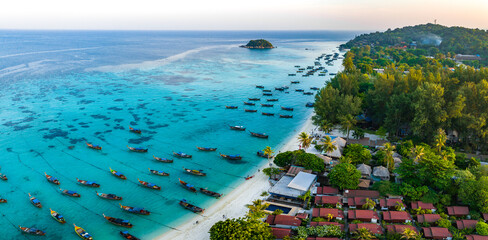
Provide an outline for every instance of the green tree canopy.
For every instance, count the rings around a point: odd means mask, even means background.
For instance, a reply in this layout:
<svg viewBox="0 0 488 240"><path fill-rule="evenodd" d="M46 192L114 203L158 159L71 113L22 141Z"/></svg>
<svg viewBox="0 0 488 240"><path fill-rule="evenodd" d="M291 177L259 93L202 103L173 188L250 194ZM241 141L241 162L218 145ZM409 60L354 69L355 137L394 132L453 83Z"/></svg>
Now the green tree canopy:
<svg viewBox="0 0 488 240"><path fill-rule="evenodd" d="M352 161L351 164L355 165L363 163L368 163L369 160L371 160L372 156L369 150L362 145L360 144L349 144L344 148L343 152L343 156L349 157Z"/></svg>
<svg viewBox="0 0 488 240"><path fill-rule="evenodd" d="M275 239L268 224L259 220L252 219L248 218L238 218L236 219L227 219L224 221L220 221L216 223L211 227L209 231L211 240L220 240L224 239L233 240L247 239L258 240L273 240Z"/></svg>
<svg viewBox="0 0 488 240"><path fill-rule="evenodd" d="M361 177L361 171L357 170L355 166L349 163L340 163L332 168L328 176L329 178L329 182L333 185L337 187L342 190L345 189L358 189L359 180Z"/></svg>

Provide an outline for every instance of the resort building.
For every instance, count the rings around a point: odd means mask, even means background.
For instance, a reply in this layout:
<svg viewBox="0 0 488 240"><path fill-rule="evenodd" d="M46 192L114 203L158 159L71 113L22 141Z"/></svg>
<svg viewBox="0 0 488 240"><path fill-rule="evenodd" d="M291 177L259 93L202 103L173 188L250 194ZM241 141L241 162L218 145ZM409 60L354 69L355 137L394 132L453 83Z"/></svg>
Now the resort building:
<svg viewBox="0 0 488 240"><path fill-rule="evenodd" d="M471 229L477 228L476 227L477 222L478 224L478 220L472 220L464 219L462 220L456 220L456 225L459 230L466 229L466 228Z"/></svg>
<svg viewBox="0 0 488 240"><path fill-rule="evenodd" d="M317 187L316 190L316 195L337 195L339 194L339 190L336 188L329 186L323 186L321 187Z"/></svg>
<svg viewBox="0 0 488 240"><path fill-rule="evenodd" d="M422 215L417 215L417 221L420 223L434 223L438 221L441 218L439 214L420 214Z"/></svg>
<svg viewBox="0 0 488 240"><path fill-rule="evenodd" d="M476 235L466 235L465 238L466 236L466 240L488 240L488 236Z"/></svg>
<svg viewBox="0 0 488 240"><path fill-rule="evenodd" d="M290 176L294 177L300 172L312 173L312 170L307 170L303 167L297 166L291 166L286 174L288 176Z"/></svg>
<svg viewBox="0 0 488 240"><path fill-rule="evenodd" d="M386 225L385 227L387 232L391 234L402 234L407 228L412 230L418 233L418 231L414 226L408 225Z"/></svg>
<svg viewBox="0 0 488 240"><path fill-rule="evenodd" d="M340 207L342 206L342 200L340 196L316 196L315 199L315 204L318 205L330 205L341 208Z"/></svg>
<svg viewBox="0 0 488 240"><path fill-rule="evenodd" d="M434 214L436 210L437 210L432 203L425 203L421 201L416 201L411 203L411 208L414 209L426 209L431 210Z"/></svg>
<svg viewBox="0 0 488 240"><path fill-rule="evenodd" d="M366 204L366 197L355 197L351 198L348 198L347 201L348 207L352 209L361 208L362 208L363 205Z"/></svg>
<svg viewBox="0 0 488 240"><path fill-rule="evenodd" d="M269 190L270 195L275 198L284 200L287 199L294 199L294 200L298 199L298 196L305 194L315 184L317 177L316 175L308 173L301 171L294 177L284 175L274 186L272 186Z"/></svg>
<svg viewBox="0 0 488 240"><path fill-rule="evenodd" d="M380 195L378 191L370 190L344 190L344 194L343 194L345 198L360 197L364 197L372 199L377 199L381 196Z"/></svg>
<svg viewBox="0 0 488 240"><path fill-rule="evenodd" d="M307 237L307 239L305 240L341 240L338 238L334 238L318 237Z"/></svg>
<svg viewBox="0 0 488 240"><path fill-rule="evenodd" d="M277 239L282 239L286 236L291 236L292 230L293 229L285 228L278 228L272 227L271 229L272 233L275 237Z"/></svg>
<svg viewBox="0 0 488 240"><path fill-rule="evenodd" d="M398 198L390 198L386 199L381 199L379 200L379 204L381 208L381 210L398 210L397 207L397 206L401 206L401 209L399 210L405 210L405 208L402 199Z"/></svg>
<svg viewBox="0 0 488 240"><path fill-rule="evenodd" d="M326 219L330 216L337 220L343 220L345 217L344 213L342 210L333 208L314 208L312 213L312 217L317 217L326 218Z"/></svg>
<svg viewBox="0 0 488 240"><path fill-rule="evenodd" d="M282 228L295 228L301 225L301 220L296 218L296 217L285 215L268 215L266 221L270 226Z"/></svg>
<svg viewBox="0 0 488 240"><path fill-rule="evenodd" d="M469 208L466 206L449 206L451 207L447 207L447 212L449 216L461 217L468 216L469 214Z"/></svg>
<svg viewBox="0 0 488 240"><path fill-rule="evenodd" d="M377 223L379 219L379 217L376 211L370 210L349 210L348 215L348 219L351 220L357 220L365 222L368 222Z"/></svg>
<svg viewBox="0 0 488 240"><path fill-rule="evenodd" d="M412 220L410 214L404 211L386 211L384 212L383 213L383 219L385 222L392 223L410 223Z"/></svg>
<svg viewBox="0 0 488 240"><path fill-rule="evenodd" d="M357 223L355 224L349 224L349 232L352 233L356 232L359 229L363 228L368 229L371 233L376 234L382 235L384 233L382 228L380 225L372 223Z"/></svg>
<svg viewBox="0 0 488 240"><path fill-rule="evenodd" d="M424 228L426 227L422 228L424 235L425 238L430 239L441 239L450 240L452 239L452 235L447 228L435 227Z"/></svg>

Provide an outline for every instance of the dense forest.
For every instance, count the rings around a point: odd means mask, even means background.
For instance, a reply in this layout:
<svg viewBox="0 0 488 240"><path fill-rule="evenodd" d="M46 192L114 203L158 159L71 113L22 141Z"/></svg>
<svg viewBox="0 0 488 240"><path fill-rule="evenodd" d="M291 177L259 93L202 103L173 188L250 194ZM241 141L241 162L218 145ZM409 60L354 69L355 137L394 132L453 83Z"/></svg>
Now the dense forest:
<svg viewBox="0 0 488 240"><path fill-rule="evenodd" d="M488 68L476 69L472 67L456 64L449 56L438 51L433 57L427 57L424 49L400 49L395 47L360 45L351 47L344 60L344 71L338 74L316 96L315 113L314 122L321 126L341 125L345 129L349 130L359 126L366 128L386 130L391 140L408 138L418 142L432 143L433 137L439 129L445 129L448 137L448 144L458 150L462 149L468 152L480 151L484 153L488 151ZM406 30L387 31L384 36L387 40L393 32L397 34L411 31L412 27L407 27ZM364 43L367 35L363 35L345 44L349 47L353 43ZM422 25L417 28L431 27L442 28L437 25ZM375 39L382 39L381 34L374 33ZM467 44L465 48L472 48Z"/></svg>
<svg viewBox="0 0 488 240"><path fill-rule="evenodd" d="M479 55L482 59L482 65L488 65L488 30L472 29L461 27L450 27L434 24L423 24L425 25L410 26L391 30L389 29L385 32L377 32L360 35L340 47L350 49L350 48L364 45L375 46L395 46L399 47L404 46L410 47L414 44L417 49L425 50L427 54L432 56L439 52L446 55L449 53L464 54Z"/></svg>

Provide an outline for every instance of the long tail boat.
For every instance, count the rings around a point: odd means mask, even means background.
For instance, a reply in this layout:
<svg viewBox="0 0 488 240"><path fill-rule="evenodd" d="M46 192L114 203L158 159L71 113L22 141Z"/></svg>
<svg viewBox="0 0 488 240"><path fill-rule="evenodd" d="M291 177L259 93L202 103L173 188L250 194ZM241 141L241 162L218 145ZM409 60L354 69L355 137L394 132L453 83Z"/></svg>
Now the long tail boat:
<svg viewBox="0 0 488 240"><path fill-rule="evenodd" d="M8 180L7 176L4 174L0 173L0 179L4 180L4 181Z"/></svg>
<svg viewBox="0 0 488 240"><path fill-rule="evenodd" d="M299 84L301 82L299 81L291 81L291 84Z"/></svg>
<svg viewBox="0 0 488 240"><path fill-rule="evenodd" d="M102 150L102 147L98 145L94 145L90 143L86 142L87 147L91 148L92 149L98 150Z"/></svg>
<svg viewBox="0 0 488 240"><path fill-rule="evenodd" d="M119 234L126 239L133 240L140 240L140 239L132 235L127 231L120 231Z"/></svg>
<svg viewBox="0 0 488 240"><path fill-rule="evenodd" d="M216 148L202 147L198 147L197 145L197 149L201 151L215 151L218 149Z"/></svg>
<svg viewBox="0 0 488 240"><path fill-rule="evenodd" d="M268 158L268 154L266 154L261 150L259 151L257 151L257 156L265 158ZM270 157L272 157L271 155Z"/></svg>
<svg viewBox="0 0 488 240"><path fill-rule="evenodd" d="M34 228L23 227L19 226L19 228L23 233L32 234L30 235L44 236L46 233L44 231Z"/></svg>
<svg viewBox="0 0 488 240"><path fill-rule="evenodd" d="M189 155L185 153L181 152L173 152L173 155L179 158L192 158L192 155Z"/></svg>
<svg viewBox="0 0 488 240"><path fill-rule="evenodd" d="M108 216L107 216L104 214L102 214L105 219L111 223L115 225L124 227L128 228L132 228L134 226L128 221L130 220L125 220L120 218L116 218Z"/></svg>
<svg viewBox="0 0 488 240"><path fill-rule="evenodd" d="M307 102L305 106L308 107L314 107L314 103L310 102Z"/></svg>
<svg viewBox="0 0 488 240"><path fill-rule="evenodd" d="M7 199L0 198L0 203L7 203Z"/></svg>
<svg viewBox="0 0 488 240"><path fill-rule="evenodd" d="M148 168L151 173L156 175L163 176L168 176L171 174L162 171L154 170Z"/></svg>
<svg viewBox="0 0 488 240"><path fill-rule="evenodd" d="M264 91L263 96L271 96L274 94L266 92L265 92Z"/></svg>
<svg viewBox="0 0 488 240"><path fill-rule="evenodd" d="M96 192L97 196L99 196L99 197L111 200L122 200L123 198L114 194L112 194L100 193Z"/></svg>
<svg viewBox="0 0 488 240"><path fill-rule="evenodd" d="M200 191L205 194L209 196L216 197L216 198L220 198L222 195L222 194L208 190L204 188L200 188Z"/></svg>
<svg viewBox="0 0 488 240"><path fill-rule="evenodd" d="M267 99L267 102L275 102L279 100L280 99L273 98L275 99Z"/></svg>
<svg viewBox="0 0 488 240"><path fill-rule="evenodd" d="M319 88L317 87L310 87L311 90L319 90Z"/></svg>
<svg viewBox="0 0 488 240"><path fill-rule="evenodd" d="M81 197L81 195L75 191L67 190L66 190L59 188L59 189L61 192L62 193L69 196L74 197Z"/></svg>
<svg viewBox="0 0 488 240"><path fill-rule="evenodd" d="M141 134L142 131L139 129L135 129L130 126L129 127L130 132L137 133L137 134Z"/></svg>
<svg viewBox="0 0 488 240"><path fill-rule="evenodd" d="M120 204L119 204L122 209L130 213L145 215L149 215L151 213L143 208L133 207L128 206L124 206Z"/></svg>
<svg viewBox="0 0 488 240"><path fill-rule="evenodd" d="M255 137L262 138L266 138L266 140L269 136L267 134L263 133L250 132L251 135Z"/></svg>
<svg viewBox="0 0 488 240"><path fill-rule="evenodd" d="M261 104L262 107L272 107L275 105L271 104Z"/></svg>
<svg viewBox="0 0 488 240"><path fill-rule="evenodd" d="M197 170L187 169L183 167L184 171L186 171L188 173L199 176L206 176L206 173L203 173L203 170Z"/></svg>
<svg viewBox="0 0 488 240"><path fill-rule="evenodd" d="M77 226L74 223L73 226L74 224L74 229L77 235L81 238L85 240L93 240L93 237L87 232L82 228Z"/></svg>
<svg viewBox="0 0 488 240"><path fill-rule="evenodd" d="M304 92L304 89L295 89L296 92Z"/></svg>
<svg viewBox="0 0 488 240"><path fill-rule="evenodd" d="M245 109L245 112L257 112L257 110L253 109Z"/></svg>
<svg viewBox="0 0 488 240"><path fill-rule="evenodd" d="M169 159L165 158L155 157L153 154L153 158L158 161L166 163L173 163L173 159Z"/></svg>
<svg viewBox="0 0 488 240"><path fill-rule="evenodd" d="M35 206L39 208L42 208L42 205L40 201L36 198L30 195L32 194L28 193L30 202Z"/></svg>
<svg viewBox="0 0 488 240"><path fill-rule="evenodd" d="M60 183L58 179L50 175L46 174L46 173L45 171L45 176L48 181L54 184L59 185L60 185Z"/></svg>
<svg viewBox="0 0 488 240"><path fill-rule="evenodd" d="M244 102L244 105L255 106L255 103L251 102Z"/></svg>
<svg viewBox="0 0 488 240"><path fill-rule="evenodd" d="M311 92L304 92L303 95L312 95L315 93Z"/></svg>
<svg viewBox="0 0 488 240"><path fill-rule="evenodd" d="M111 173L115 176L121 179L125 180L127 179L126 176L121 173L114 170L110 168L109 168Z"/></svg>
<svg viewBox="0 0 488 240"><path fill-rule="evenodd" d="M281 107L282 110L288 111L292 111L295 109L291 107Z"/></svg>
<svg viewBox="0 0 488 240"><path fill-rule="evenodd" d="M157 190L161 190L161 187L156 185L155 184L144 181L138 179L139 183L145 187L148 188Z"/></svg>
<svg viewBox="0 0 488 240"><path fill-rule="evenodd" d="M186 209L187 209L195 213L203 213L205 209L203 209L194 205L191 204L186 201L188 200L182 199L179 203L180 205Z"/></svg>
<svg viewBox="0 0 488 240"><path fill-rule="evenodd" d="M279 91L283 91L286 89L283 87L275 87L275 90Z"/></svg>
<svg viewBox="0 0 488 240"><path fill-rule="evenodd" d="M189 184L185 182L180 179L179 180L180 184L186 189L190 191L195 193L197 192L196 188L192 185Z"/></svg>
<svg viewBox="0 0 488 240"><path fill-rule="evenodd" d="M237 126L229 126L231 130L244 131L247 129L243 126L239 126L235 125Z"/></svg>
<svg viewBox="0 0 488 240"><path fill-rule="evenodd" d="M268 92L268 93L272 91L268 89L263 89L262 92Z"/></svg>
<svg viewBox="0 0 488 240"><path fill-rule="evenodd" d="M226 109L236 109L239 107L237 106L226 106Z"/></svg>
<svg viewBox="0 0 488 240"><path fill-rule="evenodd" d="M260 85L256 85L256 88L260 88L261 89L265 87L261 85Z"/></svg>
<svg viewBox="0 0 488 240"><path fill-rule="evenodd" d="M66 223L65 219L62 215L55 211L51 209L50 208L50 213L54 220L56 220L58 222L63 224Z"/></svg>
<svg viewBox="0 0 488 240"><path fill-rule="evenodd" d="M231 160L241 160L242 158L242 156L238 155L240 154L234 155L227 155L219 153L221 157Z"/></svg>
<svg viewBox="0 0 488 240"><path fill-rule="evenodd" d="M100 187L100 184L97 183L92 181L81 180L77 178L76 177L77 182L81 184L86 186L93 187L97 188Z"/></svg>
<svg viewBox="0 0 488 240"><path fill-rule="evenodd" d="M148 152L148 148L136 147L137 148L127 146L127 147L130 151L142 153Z"/></svg>
<svg viewBox="0 0 488 240"><path fill-rule="evenodd" d="M280 113L279 117L282 118L293 118L293 115L281 115Z"/></svg>
<svg viewBox="0 0 488 240"><path fill-rule="evenodd" d="M253 178L255 176L253 175L251 176L249 176L245 177L245 180L249 180Z"/></svg>
<svg viewBox="0 0 488 240"><path fill-rule="evenodd" d="M274 113L270 113L262 112L262 115L269 116L274 116Z"/></svg>
<svg viewBox="0 0 488 240"><path fill-rule="evenodd" d="M260 101L260 98L248 98L249 101Z"/></svg>

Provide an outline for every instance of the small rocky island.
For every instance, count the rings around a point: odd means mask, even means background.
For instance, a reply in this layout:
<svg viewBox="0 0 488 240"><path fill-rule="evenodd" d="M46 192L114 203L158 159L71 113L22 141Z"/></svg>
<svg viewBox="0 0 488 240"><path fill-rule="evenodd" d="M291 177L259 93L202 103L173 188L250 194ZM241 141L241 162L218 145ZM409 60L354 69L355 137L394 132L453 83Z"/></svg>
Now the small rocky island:
<svg viewBox="0 0 488 240"><path fill-rule="evenodd" d="M244 45L239 46L243 48L254 49L270 49L275 48L270 42L264 39L259 39L257 40L251 40L245 45Z"/></svg>

